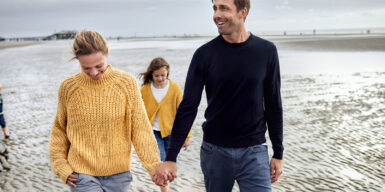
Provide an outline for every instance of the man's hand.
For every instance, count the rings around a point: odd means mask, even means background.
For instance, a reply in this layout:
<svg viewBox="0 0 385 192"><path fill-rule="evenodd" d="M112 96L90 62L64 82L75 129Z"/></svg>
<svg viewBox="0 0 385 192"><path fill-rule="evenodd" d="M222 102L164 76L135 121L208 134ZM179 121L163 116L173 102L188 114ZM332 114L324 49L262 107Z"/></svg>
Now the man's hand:
<svg viewBox="0 0 385 192"><path fill-rule="evenodd" d="M189 148L190 142L189 140L186 140L183 145L184 146L182 146L184 150L187 150L188 146Z"/></svg>
<svg viewBox="0 0 385 192"><path fill-rule="evenodd" d="M271 183L272 183L276 182L282 173L283 172L282 169L282 160L277 159L273 158L272 158L270 163L270 167Z"/></svg>
<svg viewBox="0 0 385 192"><path fill-rule="evenodd" d="M154 183L162 187L167 186L167 182L169 181L171 182L176 178L177 170L176 162L169 161L165 161L155 170L152 176L152 179Z"/></svg>
<svg viewBox="0 0 385 192"><path fill-rule="evenodd" d="M75 184L78 178L78 174L74 172L70 175L69 175L66 181L66 184L70 186L71 187L76 187L76 184Z"/></svg>

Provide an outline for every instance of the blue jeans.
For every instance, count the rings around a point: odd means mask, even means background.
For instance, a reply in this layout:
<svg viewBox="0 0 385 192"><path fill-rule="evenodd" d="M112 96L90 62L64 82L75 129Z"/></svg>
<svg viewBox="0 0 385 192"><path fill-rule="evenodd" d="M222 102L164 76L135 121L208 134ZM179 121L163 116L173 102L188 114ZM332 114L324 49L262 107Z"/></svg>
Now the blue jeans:
<svg viewBox="0 0 385 192"><path fill-rule="evenodd" d="M0 125L2 128L6 127L6 123L4 117L4 115L2 114L0 114Z"/></svg>
<svg viewBox="0 0 385 192"><path fill-rule="evenodd" d="M129 187L132 180L132 176L130 172L130 171L126 172L125 172L108 176L93 176L85 174L78 174L78 178L76 182L77 187L73 188L72 186L70 191L75 192L127 192L129 191Z"/></svg>
<svg viewBox="0 0 385 192"><path fill-rule="evenodd" d="M270 192L271 190L270 169L268 153L266 145L257 145L244 148L229 148L217 146L203 141L200 152L201 168L204 175L204 179L206 190L208 192L231 192L235 181L237 182L241 192Z"/></svg>
<svg viewBox="0 0 385 192"><path fill-rule="evenodd" d="M169 146L170 140L170 136L168 136L164 138L161 137L161 135L160 131L155 131L155 130L153 131L157 142L160 153L161 161L165 161L167 151Z"/></svg>

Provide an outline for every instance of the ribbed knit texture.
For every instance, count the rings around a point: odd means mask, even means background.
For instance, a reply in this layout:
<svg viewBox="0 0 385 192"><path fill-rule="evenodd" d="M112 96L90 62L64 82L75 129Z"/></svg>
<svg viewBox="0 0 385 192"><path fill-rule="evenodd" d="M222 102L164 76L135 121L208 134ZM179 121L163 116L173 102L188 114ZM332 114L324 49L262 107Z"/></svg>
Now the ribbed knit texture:
<svg viewBox="0 0 385 192"><path fill-rule="evenodd" d="M65 182L68 176L73 172L82 173L97 176L105 176L124 172L130 170L131 158L131 143L147 171L151 174L156 167L160 165L159 150L149 122L136 80L132 75L112 68L113 67L109 66L100 80L93 80L82 72L69 77L63 81L59 89L57 113L52 128L50 143L50 158L53 171Z"/></svg>
<svg viewBox="0 0 385 192"><path fill-rule="evenodd" d="M180 86L176 82L169 80L170 85L166 94L159 104L152 92L150 83L145 84L141 88L142 97L146 108L147 114L152 125L155 119L157 113L158 114L160 129L161 134L162 138L169 136L171 134L172 128L177 110L179 106L183 96ZM191 129L186 139L189 140L191 136Z"/></svg>

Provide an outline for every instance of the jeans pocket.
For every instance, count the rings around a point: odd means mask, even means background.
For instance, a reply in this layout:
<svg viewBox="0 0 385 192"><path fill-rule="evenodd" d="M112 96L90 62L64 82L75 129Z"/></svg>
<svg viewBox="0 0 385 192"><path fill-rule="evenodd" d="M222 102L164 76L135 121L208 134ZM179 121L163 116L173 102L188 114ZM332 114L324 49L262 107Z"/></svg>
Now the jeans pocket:
<svg viewBox="0 0 385 192"><path fill-rule="evenodd" d="M132 182L133 178L132 179L132 175L130 171L127 171L126 174L129 182Z"/></svg>
<svg viewBox="0 0 385 192"><path fill-rule="evenodd" d="M75 184L79 185L77 184L81 184L84 183L84 179L85 179L84 175L80 173L77 173L77 179L75 183Z"/></svg>
<svg viewBox="0 0 385 192"><path fill-rule="evenodd" d="M265 145L255 145L248 148L251 149L252 152L257 153L263 152L267 151L267 146Z"/></svg>
<svg viewBox="0 0 385 192"><path fill-rule="evenodd" d="M214 148L214 146L205 142L203 142L201 148L201 152L204 153L211 154L213 152Z"/></svg>

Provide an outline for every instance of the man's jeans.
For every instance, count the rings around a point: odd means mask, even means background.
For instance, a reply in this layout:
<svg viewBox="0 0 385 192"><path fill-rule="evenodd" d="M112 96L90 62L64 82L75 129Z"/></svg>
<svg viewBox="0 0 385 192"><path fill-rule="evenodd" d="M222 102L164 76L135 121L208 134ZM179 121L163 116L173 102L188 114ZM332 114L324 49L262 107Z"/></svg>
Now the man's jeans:
<svg viewBox="0 0 385 192"><path fill-rule="evenodd" d="M235 181L236 180L239 186L241 192L270 192L271 190L270 169L267 145L257 145L245 148L229 148L217 146L203 141L200 152L201 168L204 175L204 179L206 190L208 192L231 192Z"/></svg>
<svg viewBox="0 0 385 192"><path fill-rule="evenodd" d="M85 174L78 174L78 178L75 184L78 186L74 188L72 186L70 191L75 192L127 192L129 191L129 187L132 180L132 176L130 172L130 171L126 172L108 176L92 176Z"/></svg>
<svg viewBox="0 0 385 192"><path fill-rule="evenodd" d="M160 153L160 155L161 161L165 161L166 156L170 141L170 136L168 136L164 138L161 137L161 135L160 131L155 131L155 130L153 131L157 142Z"/></svg>

